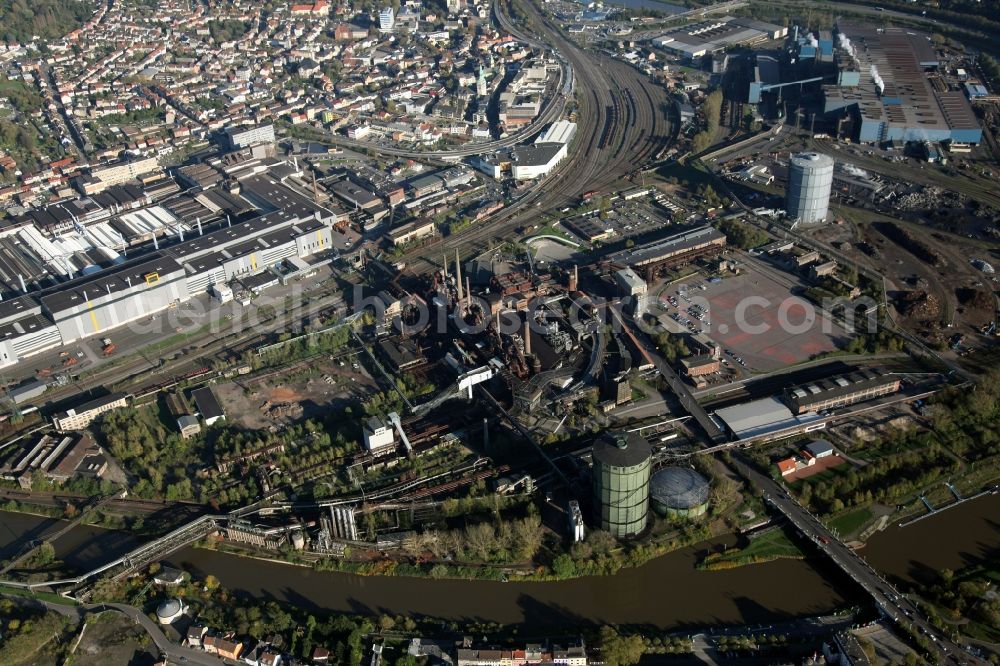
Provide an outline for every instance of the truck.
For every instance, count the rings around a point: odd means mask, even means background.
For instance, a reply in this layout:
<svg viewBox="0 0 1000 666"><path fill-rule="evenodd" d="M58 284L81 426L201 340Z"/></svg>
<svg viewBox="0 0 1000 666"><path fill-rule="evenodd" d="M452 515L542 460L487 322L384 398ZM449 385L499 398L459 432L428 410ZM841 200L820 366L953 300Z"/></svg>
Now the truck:
<svg viewBox="0 0 1000 666"><path fill-rule="evenodd" d="M213 284L211 287L211 292L214 298L216 298L222 304L232 301L234 297L232 289L227 284Z"/></svg>

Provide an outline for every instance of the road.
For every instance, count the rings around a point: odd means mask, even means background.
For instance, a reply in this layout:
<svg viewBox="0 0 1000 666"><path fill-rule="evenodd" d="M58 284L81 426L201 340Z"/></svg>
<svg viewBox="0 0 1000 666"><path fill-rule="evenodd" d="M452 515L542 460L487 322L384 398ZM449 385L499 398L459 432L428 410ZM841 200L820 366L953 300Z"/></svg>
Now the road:
<svg viewBox="0 0 1000 666"><path fill-rule="evenodd" d="M173 663L188 663L203 666L220 666L220 664L236 664L237 662L208 654L202 651L173 643L167 638L159 626L138 608L123 604L114 603L82 605L61 604L5 594L4 598L20 603L43 607L78 622L82 620L85 613L100 613L112 611L121 613L145 630L161 653Z"/></svg>
<svg viewBox="0 0 1000 666"><path fill-rule="evenodd" d="M639 343L643 346L683 409L694 418L712 444L721 444L725 439L725 434L696 400L688 387L662 356L656 347L640 326L636 325L630 327ZM622 315L613 307L612 311L622 326L629 326Z"/></svg>
<svg viewBox="0 0 1000 666"><path fill-rule="evenodd" d="M897 591L882 577L856 552L842 542L814 516L785 491L784 487L758 471L738 455L734 455L733 460L739 472L761 491L769 504L786 516L797 531L810 540L842 570L865 590L885 616L900 625L932 638L931 648L947 663L977 663L975 659L950 639L938 635L938 630L932 626L913 603Z"/></svg>

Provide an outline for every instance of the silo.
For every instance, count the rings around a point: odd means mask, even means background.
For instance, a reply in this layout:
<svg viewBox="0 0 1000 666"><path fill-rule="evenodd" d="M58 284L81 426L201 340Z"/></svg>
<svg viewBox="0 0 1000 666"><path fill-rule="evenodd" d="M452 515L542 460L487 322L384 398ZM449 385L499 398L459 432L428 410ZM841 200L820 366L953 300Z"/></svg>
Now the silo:
<svg viewBox="0 0 1000 666"><path fill-rule="evenodd" d="M657 471L651 478L651 502L653 507L659 514L671 518L694 518L705 514L708 508L710 492L710 484L706 478L690 467L670 466Z"/></svg>
<svg viewBox="0 0 1000 666"><path fill-rule="evenodd" d="M617 538L625 538L637 535L645 529L647 523L651 450L649 444L637 433L606 433L595 442L592 453L595 512L599 520L601 529L607 531Z"/></svg>
<svg viewBox="0 0 1000 666"><path fill-rule="evenodd" d="M826 221L834 170L834 160L829 156L813 152L796 154L790 159L786 197L786 212L789 219L808 224Z"/></svg>

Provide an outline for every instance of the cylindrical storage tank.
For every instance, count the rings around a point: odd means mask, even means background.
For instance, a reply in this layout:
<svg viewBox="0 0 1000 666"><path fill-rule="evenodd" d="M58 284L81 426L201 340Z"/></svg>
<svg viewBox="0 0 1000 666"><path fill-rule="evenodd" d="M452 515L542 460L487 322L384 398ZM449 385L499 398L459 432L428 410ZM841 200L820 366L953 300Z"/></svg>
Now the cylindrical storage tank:
<svg viewBox="0 0 1000 666"><path fill-rule="evenodd" d="M650 484L651 503L656 512L668 518L694 518L705 514L708 508L710 492L710 484L700 473L688 467L667 467L656 472L652 477Z"/></svg>
<svg viewBox="0 0 1000 666"><path fill-rule="evenodd" d="M829 156L813 152L796 154L790 159L786 197L786 211L788 218L806 224L826 221L834 171L834 160Z"/></svg>
<svg viewBox="0 0 1000 666"><path fill-rule="evenodd" d="M619 538L632 537L642 532L646 527L648 515L650 466L651 450L649 444L636 433L607 433L595 442L592 453L595 512L600 522L600 528Z"/></svg>
<svg viewBox="0 0 1000 666"><path fill-rule="evenodd" d="M184 614L185 610L185 606L181 600L176 598L172 598L162 601L157 608L156 613L158 622L162 625L170 625Z"/></svg>

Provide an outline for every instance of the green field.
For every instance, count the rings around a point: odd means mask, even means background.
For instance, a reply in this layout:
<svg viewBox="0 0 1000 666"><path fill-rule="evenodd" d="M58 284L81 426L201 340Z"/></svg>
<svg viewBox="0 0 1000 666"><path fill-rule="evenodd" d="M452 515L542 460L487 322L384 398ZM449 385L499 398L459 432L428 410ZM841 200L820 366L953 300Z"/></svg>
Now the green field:
<svg viewBox="0 0 1000 666"><path fill-rule="evenodd" d="M36 599L47 602L65 605L77 605L76 600L64 597L58 594L43 592L36 592L28 590L0 585L0 595L15 596Z"/></svg>
<svg viewBox="0 0 1000 666"><path fill-rule="evenodd" d="M860 530L873 519L874 515L868 507L863 507L858 509L844 513L827 521L827 526L832 529L836 530L841 537L846 537L849 535L853 535Z"/></svg>
<svg viewBox="0 0 1000 666"><path fill-rule="evenodd" d="M709 556L705 561L700 564L700 568L708 570L726 569L750 564L766 562L781 558L803 558L803 553L785 530L778 528L765 533L751 540L744 549L733 549L720 555Z"/></svg>
<svg viewBox="0 0 1000 666"><path fill-rule="evenodd" d="M802 555L801 551L788 534L783 529L776 529L752 540L748 546L739 553L744 557L761 558L788 557L798 557Z"/></svg>

